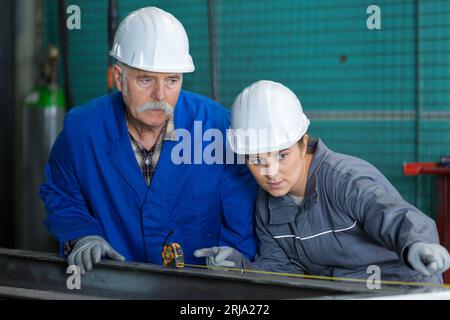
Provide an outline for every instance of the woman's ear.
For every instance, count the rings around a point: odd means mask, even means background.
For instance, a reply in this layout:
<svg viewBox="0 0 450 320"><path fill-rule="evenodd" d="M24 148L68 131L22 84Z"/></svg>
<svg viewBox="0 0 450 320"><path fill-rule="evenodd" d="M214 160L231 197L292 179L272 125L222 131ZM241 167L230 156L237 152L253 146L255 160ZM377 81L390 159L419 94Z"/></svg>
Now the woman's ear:
<svg viewBox="0 0 450 320"><path fill-rule="evenodd" d="M302 147L301 145L302 156L304 157L306 155L308 147L308 142L309 136L306 134L305 134L302 139L301 141Z"/></svg>

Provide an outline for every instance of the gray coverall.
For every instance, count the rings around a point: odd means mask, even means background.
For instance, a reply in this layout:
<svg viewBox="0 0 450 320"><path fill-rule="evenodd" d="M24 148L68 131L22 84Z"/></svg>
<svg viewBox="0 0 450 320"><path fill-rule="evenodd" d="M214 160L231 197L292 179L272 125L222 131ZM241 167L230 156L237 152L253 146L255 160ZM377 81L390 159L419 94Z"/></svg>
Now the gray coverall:
<svg viewBox="0 0 450 320"><path fill-rule="evenodd" d="M374 166L363 160L343 154L336 153L326 147L320 139L316 140L311 139L308 148L315 150L308 174L304 202L298 207L290 196L273 197L265 191L260 189L256 205L256 229L259 240L259 252L249 268L277 272L302 273L323 276L358 278L367 278L373 273L366 273L369 265L378 265L381 270L381 280L442 283L442 275L436 275L428 278L417 272L407 265L405 249L414 242L440 243L434 221L410 204L406 202L391 184Z"/></svg>

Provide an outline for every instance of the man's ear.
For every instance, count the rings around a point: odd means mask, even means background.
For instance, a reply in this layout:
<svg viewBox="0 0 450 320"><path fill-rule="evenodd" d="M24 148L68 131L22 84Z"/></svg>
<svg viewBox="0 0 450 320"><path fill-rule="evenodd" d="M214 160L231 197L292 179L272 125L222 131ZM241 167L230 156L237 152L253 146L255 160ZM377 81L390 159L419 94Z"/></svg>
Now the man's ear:
<svg viewBox="0 0 450 320"><path fill-rule="evenodd" d="M114 64L112 67L113 79L116 86L119 91L122 92L122 76L123 72L122 67L117 64Z"/></svg>

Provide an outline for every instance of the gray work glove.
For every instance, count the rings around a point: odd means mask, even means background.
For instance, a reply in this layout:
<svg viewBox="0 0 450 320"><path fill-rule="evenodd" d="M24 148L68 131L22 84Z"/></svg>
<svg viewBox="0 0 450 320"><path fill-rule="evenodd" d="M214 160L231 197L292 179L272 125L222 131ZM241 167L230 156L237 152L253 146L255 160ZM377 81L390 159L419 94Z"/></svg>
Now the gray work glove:
<svg viewBox="0 0 450 320"><path fill-rule="evenodd" d="M93 264L100 262L101 258L106 256L113 260L125 261L125 258L113 249L107 241L103 238L99 236L87 236L81 238L77 240L73 249L69 255L67 259L69 265L75 265L79 267L82 274L86 274L84 273L93 269Z"/></svg>
<svg viewBox="0 0 450 320"><path fill-rule="evenodd" d="M426 276L430 276L435 273L439 273L440 274L446 271L450 266L450 256L447 250L442 246L438 244L433 244L422 242L416 242L411 245L408 250L407 257L408 261L412 267L412 268Z"/></svg>
<svg viewBox="0 0 450 320"><path fill-rule="evenodd" d="M239 251L230 247L224 246L219 247L215 247L198 249L194 252L194 256L199 258L202 257L206 257L206 263L209 269L214 269L220 267L239 268L243 268L250 263L248 259L243 256Z"/></svg>

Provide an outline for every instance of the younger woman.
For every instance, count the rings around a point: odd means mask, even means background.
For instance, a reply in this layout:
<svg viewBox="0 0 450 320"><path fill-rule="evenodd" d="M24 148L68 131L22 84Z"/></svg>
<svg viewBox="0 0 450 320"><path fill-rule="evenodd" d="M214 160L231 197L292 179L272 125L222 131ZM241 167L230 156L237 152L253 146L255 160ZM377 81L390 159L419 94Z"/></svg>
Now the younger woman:
<svg viewBox="0 0 450 320"><path fill-rule="evenodd" d="M223 246L197 250L194 255L207 257L207 264L212 267L218 266L256 269L279 272L304 273L321 276L364 278L371 276L367 272L368 266L375 265L381 269L381 280L409 281L442 283L442 273L450 267L450 258L446 249L440 245L434 221L405 201L393 186L374 166L360 159L332 151L319 139L311 139L307 133L309 121L303 112L299 101L292 91L281 84L269 81L259 81L246 88L235 100L232 110L232 124L234 135L229 137L230 145L237 154L245 155L248 167L260 186L260 190L256 205L256 230L259 240L259 251L254 262L246 261L236 248ZM266 134L260 134L262 130L266 130Z"/></svg>

